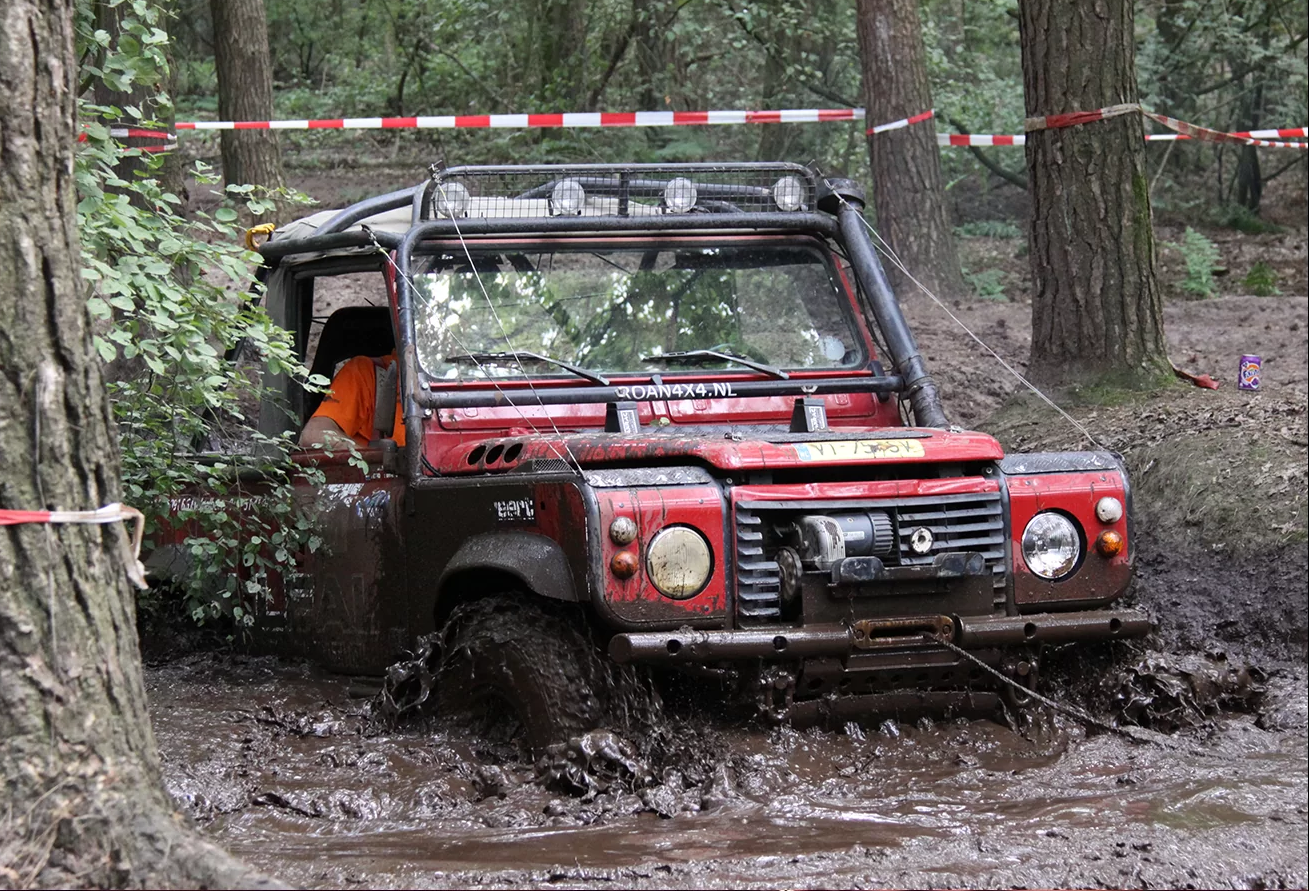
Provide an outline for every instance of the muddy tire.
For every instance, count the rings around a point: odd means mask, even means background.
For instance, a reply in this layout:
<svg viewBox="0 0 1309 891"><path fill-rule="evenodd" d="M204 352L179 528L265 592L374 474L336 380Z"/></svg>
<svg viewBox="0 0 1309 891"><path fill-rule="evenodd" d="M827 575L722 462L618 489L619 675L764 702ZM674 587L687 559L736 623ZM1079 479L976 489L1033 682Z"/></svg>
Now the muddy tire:
<svg viewBox="0 0 1309 891"><path fill-rule="evenodd" d="M579 611L524 595L493 595L455 608L442 631L443 655L438 685L440 709L445 714L495 718L508 714L517 718L517 739L536 754L553 744L601 726L605 719L609 668L584 627Z"/></svg>

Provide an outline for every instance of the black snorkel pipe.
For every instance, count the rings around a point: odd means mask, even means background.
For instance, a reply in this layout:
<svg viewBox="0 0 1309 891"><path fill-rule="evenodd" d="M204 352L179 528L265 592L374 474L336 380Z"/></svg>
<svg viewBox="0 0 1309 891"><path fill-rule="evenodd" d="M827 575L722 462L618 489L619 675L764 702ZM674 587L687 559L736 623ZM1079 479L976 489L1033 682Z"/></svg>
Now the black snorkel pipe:
<svg viewBox="0 0 1309 891"><path fill-rule="evenodd" d="M857 183L844 179L819 180L826 188L819 200L819 209L837 215L840 232L857 277L882 334L895 369L904 382L903 395L908 399L916 425L925 427L946 428L950 426L944 412L936 385L927 371L915 339L906 321L871 240L861 212L865 204L864 193Z"/></svg>

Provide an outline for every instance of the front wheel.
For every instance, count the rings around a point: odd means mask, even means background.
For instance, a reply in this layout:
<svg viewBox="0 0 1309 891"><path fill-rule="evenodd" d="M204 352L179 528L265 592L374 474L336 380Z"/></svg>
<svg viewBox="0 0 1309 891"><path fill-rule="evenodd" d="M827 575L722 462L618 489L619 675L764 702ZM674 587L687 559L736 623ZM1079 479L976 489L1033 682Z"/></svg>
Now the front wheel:
<svg viewBox="0 0 1309 891"><path fill-rule="evenodd" d="M438 690L442 709L452 713L470 714L494 721L505 716L516 720L519 739L537 754L550 745L599 727L605 721L609 674L602 657L584 628L579 610L520 594L499 594L456 606L442 632L443 656Z"/></svg>

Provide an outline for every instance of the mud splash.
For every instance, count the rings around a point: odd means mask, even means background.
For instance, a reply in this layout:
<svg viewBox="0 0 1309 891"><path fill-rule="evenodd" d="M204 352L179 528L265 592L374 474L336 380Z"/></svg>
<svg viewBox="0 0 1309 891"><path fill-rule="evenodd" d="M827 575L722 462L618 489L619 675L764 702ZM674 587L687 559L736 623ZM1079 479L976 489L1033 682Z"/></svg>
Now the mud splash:
<svg viewBox="0 0 1309 891"><path fill-rule="evenodd" d="M1022 734L988 721L850 726L841 732L743 727L692 711L668 719L666 757L653 759L620 737L594 733L553 754L557 775L511 746L452 723L424 719L389 729L373 721L361 690L349 680L265 659L193 657L149 670L149 691L169 789L214 841L294 884L337 887L555 886L720 887L907 885L1302 887L1306 881L1306 680L1303 667L1283 668L1266 679L1261 715L1213 716L1205 728L1171 736L1175 750L1137 745L1111 734L1090 735L1059 718L1038 720Z"/></svg>

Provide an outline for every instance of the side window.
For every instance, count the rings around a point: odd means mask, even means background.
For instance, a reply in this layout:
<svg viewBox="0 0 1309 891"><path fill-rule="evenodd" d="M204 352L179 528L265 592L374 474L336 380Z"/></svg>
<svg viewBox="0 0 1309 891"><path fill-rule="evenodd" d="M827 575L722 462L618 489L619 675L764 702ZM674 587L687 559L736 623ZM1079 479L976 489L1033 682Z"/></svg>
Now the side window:
<svg viewBox="0 0 1309 891"><path fill-rule="evenodd" d="M306 341L304 362L311 372L331 380L346 361L356 356L386 356L395 349L395 339L385 280L379 271L368 271L331 275L317 275L313 282L312 312ZM318 407L323 394L308 393L306 397L303 416L306 420Z"/></svg>

